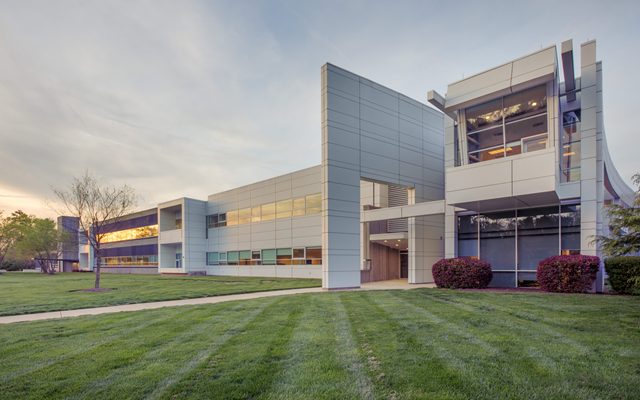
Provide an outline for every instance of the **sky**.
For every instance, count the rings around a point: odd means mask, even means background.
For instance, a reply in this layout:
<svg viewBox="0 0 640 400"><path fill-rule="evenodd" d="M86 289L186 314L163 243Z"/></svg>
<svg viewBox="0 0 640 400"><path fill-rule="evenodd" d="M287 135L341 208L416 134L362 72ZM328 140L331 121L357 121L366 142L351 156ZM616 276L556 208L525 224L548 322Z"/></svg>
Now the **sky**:
<svg viewBox="0 0 640 400"><path fill-rule="evenodd" d="M55 216L53 188L67 188L72 178L88 171L107 184L133 186L138 194L138 209L154 207L157 203L185 196L202 199L214 193L320 163L320 68L327 61L424 102L429 89L445 94L447 84L572 37L577 58L581 42L597 39L597 58L603 62L605 132L612 159L624 180L639 172L640 134L632 117L638 111L640 87L640 1L447 2L443 1L161 1L0 0L0 210L10 212L18 208L40 216Z"/></svg>

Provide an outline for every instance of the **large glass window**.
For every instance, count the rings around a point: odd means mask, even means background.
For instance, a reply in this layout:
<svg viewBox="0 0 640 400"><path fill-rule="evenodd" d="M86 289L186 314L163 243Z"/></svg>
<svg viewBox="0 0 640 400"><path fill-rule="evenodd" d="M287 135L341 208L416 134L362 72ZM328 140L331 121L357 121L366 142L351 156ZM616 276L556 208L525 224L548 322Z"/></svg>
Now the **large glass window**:
<svg viewBox="0 0 640 400"><path fill-rule="evenodd" d="M244 251L239 251L239 265L250 265L251 263L252 258L252 254L250 250L242 250Z"/></svg>
<svg viewBox="0 0 640 400"><path fill-rule="evenodd" d="M562 205L560 210L561 226L561 254L567 255L574 254L580 254L581 245L580 234L580 223L581 217L579 204L573 205Z"/></svg>
<svg viewBox="0 0 640 400"><path fill-rule="evenodd" d="M297 198L293 199L293 216L304 216L305 214L305 199L306 198L302 197L301 198Z"/></svg>
<svg viewBox="0 0 640 400"><path fill-rule="evenodd" d="M102 243L108 243L121 241L132 240L154 237L158 236L158 224L134 228L111 232L106 233L102 235Z"/></svg>
<svg viewBox="0 0 640 400"><path fill-rule="evenodd" d="M206 264L209 265L219 265L219 253L217 252L207 252L206 255Z"/></svg>
<svg viewBox="0 0 640 400"><path fill-rule="evenodd" d="M306 215L317 214L321 212L322 208L322 198L320 193L316 194L306 196Z"/></svg>
<svg viewBox="0 0 640 400"><path fill-rule="evenodd" d="M498 274L494 274L494 284L512 284L517 269L518 280L535 280L535 271L539 262L547 257L560 254L580 254L580 204L572 204L483 214L459 215L457 219L458 256L478 257L489 262Z"/></svg>
<svg viewBox="0 0 640 400"><path fill-rule="evenodd" d="M546 106L546 84L498 99L465 109L468 156L469 164L519 154L525 152L541 150L547 147L547 131L548 133Z"/></svg>
<svg viewBox="0 0 640 400"><path fill-rule="evenodd" d="M259 206L255 206L257 207L253 207L251 211L251 222L255 222L254 223L262 221L261 220L261 207Z"/></svg>
<svg viewBox="0 0 640 400"><path fill-rule="evenodd" d="M558 255L558 248L559 244L558 237L559 230L558 211L558 206L541 208L518 210L518 269L532 271L536 270L539 261L550 256Z"/></svg>
<svg viewBox="0 0 640 400"><path fill-rule="evenodd" d="M480 258L490 263L493 269L502 270L515 270L516 261L515 256L515 248L516 244L515 235L515 211L507 211L496 213L489 213L480 216Z"/></svg>
<svg viewBox="0 0 640 400"><path fill-rule="evenodd" d="M292 216L292 201L293 200L289 199L287 200L283 200L276 203L276 218L287 218Z"/></svg>
<svg viewBox="0 0 640 400"><path fill-rule="evenodd" d="M494 100L476 106L465 109L467 133L475 131L482 130L495 126L502 126L502 98Z"/></svg>
<svg viewBox="0 0 640 400"><path fill-rule="evenodd" d="M280 265L290 265L292 260L292 249L290 248L281 248L276 250L277 264Z"/></svg>
<svg viewBox="0 0 640 400"><path fill-rule="evenodd" d="M458 217L458 256L478 257L478 217L477 213L472 215L464 215Z"/></svg>
<svg viewBox="0 0 640 400"><path fill-rule="evenodd" d="M233 226L238 224L238 211L236 210L232 210L234 211L228 211L226 214L226 215L227 221L226 219L227 226Z"/></svg>
<svg viewBox="0 0 640 400"><path fill-rule="evenodd" d="M307 247L306 250L306 263L309 265L321 265L322 263L322 248L320 247Z"/></svg>
<svg viewBox="0 0 640 400"><path fill-rule="evenodd" d="M262 220L263 221L267 221L275 219L276 210L275 205L275 203L267 203L269 204L264 204L261 206Z"/></svg>
<svg viewBox="0 0 640 400"><path fill-rule="evenodd" d="M215 214L211 215L207 215L206 220L208 229L209 228L214 228L218 226L218 214Z"/></svg>
<svg viewBox="0 0 640 400"><path fill-rule="evenodd" d="M237 265L239 260L239 252L237 251L228 251L227 254L227 264L230 265Z"/></svg>
<svg viewBox="0 0 640 400"><path fill-rule="evenodd" d="M580 122L581 114L580 109L563 113L563 119L562 144L560 153L561 182L580 181L581 144L581 140Z"/></svg>
<svg viewBox="0 0 640 400"><path fill-rule="evenodd" d="M102 265L110 267L133 266L158 266L157 255L136 255L134 256L125 256L105 257L101 257L100 261Z"/></svg>
<svg viewBox="0 0 640 400"><path fill-rule="evenodd" d="M262 252L262 264L265 265L275 265L276 263L276 249L263 249Z"/></svg>
<svg viewBox="0 0 640 400"><path fill-rule="evenodd" d="M241 224L247 224L251 222L252 216L252 209L250 208L243 208L245 209L240 209L238 212L238 223Z"/></svg>

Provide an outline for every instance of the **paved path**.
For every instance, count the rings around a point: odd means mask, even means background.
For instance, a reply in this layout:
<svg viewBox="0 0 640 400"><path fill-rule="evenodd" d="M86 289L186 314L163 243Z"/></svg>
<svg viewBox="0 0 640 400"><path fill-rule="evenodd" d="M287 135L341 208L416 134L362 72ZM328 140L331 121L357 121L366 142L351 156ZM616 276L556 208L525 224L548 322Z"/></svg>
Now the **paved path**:
<svg viewBox="0 0 640 400"><path fill-rule="evenodd" d="M18 315L0 317L0 325L21 322L29 322L34 321L103 314L154 309L169 307L191 305L213 304L231 301L242 300L308 293L316 293L326 291L321 288L313 288L291 289L259 292L216 296L199 298L128 304L93 308L89 308L59 311ZM434 287L434 284L422 284L410 285L404 281L398 280L392 281L378 282L363 284L361 288L352 290L370 290L411 289L423 287Z"/></svg>

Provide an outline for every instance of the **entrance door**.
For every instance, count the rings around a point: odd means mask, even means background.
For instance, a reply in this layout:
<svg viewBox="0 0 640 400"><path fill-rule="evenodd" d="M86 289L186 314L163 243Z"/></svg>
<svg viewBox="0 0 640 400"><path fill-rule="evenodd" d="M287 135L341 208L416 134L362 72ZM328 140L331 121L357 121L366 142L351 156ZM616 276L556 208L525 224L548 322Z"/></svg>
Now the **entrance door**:
<svg viewBox="0 0 640 400"><path fill-rule="evenodd" d="M408 279L408 253L406 252L401 252L400 255L400 278L403 279Z"/></svg>
<svg viewBox="0 0 640 400"><path fill-rule="evenodd" d="M182 254L180 253L176 253L175 267L177 268L181 268L181 262Z"/></svg>

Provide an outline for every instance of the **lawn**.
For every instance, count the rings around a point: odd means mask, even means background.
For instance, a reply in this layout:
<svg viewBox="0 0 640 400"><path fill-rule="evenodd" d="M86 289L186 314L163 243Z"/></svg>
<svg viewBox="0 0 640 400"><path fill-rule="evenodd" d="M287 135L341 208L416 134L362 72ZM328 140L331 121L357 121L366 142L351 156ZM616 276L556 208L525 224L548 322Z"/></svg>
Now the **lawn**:
<svg viewBox="0 0 640 400"><path fill-rule="evenodd" d="M0 273L0 316L103 306L165 300L182 299L293 288L316 287L321 286L321 280L302 279L205 276L199 277L191 276L139 275L101 274L101 287L114 289L107 292L83 292L82 289L93 288L95 276L90 273L64 273L52 275L29 273Z"/></svg>
<svg viewBox="0 0 640 400"><path fill-rule="evenodd" d="M640 397L640 298L617 296L569 295L445 291L435 289L404 291L338 292L289 296L201 306L193 306L0 326L0 398L180 399L185 398L327 399L382 398L494 399L498 398L547 399L631 399Z"/></svg>

